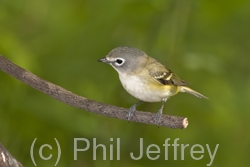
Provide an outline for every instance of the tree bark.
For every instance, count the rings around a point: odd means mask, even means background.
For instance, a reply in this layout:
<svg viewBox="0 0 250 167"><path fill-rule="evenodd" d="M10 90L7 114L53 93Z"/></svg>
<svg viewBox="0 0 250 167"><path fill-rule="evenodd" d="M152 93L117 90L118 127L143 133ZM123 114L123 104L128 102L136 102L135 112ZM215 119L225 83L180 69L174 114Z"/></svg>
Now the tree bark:
<svg viewBox="0 0 250 167"><path fill-rule="evenodd" d="M23 167L23 165L16 160L3 146L4 145L0 144L0 167Z"/></svg>

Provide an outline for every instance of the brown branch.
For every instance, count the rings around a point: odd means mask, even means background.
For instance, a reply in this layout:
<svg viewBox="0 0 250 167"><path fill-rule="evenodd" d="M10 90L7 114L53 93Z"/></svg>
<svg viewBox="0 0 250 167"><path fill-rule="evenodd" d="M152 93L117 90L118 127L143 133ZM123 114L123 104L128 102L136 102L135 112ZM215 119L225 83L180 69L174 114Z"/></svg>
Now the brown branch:
<svg viewBox="0 0 250 167"><path fill-rule="evenodd" d="M6 73L10 75L32 87L62 102L77 108L83 109L96 114L100 114L106 116L120 119L127 120L128 109L118 107L109 105L99 102L94 101L81 96L75 94L61 87L51 83L47 81L16 65L9 60L4 57L0 55L0 69ZM166 115L162 115L161 121L158 126L163 126L171 128L180 128L182 129L188 127L188 122L187 118L175 116ZM143 123L150 124L155 124L154 119L155 113L136 111L132 117L130 121Z"/></svg>
<svg viewBox="0 0 250 167"><path fill-rule="evenodd" d="M0 167L23 167L23 165L16 160L8 151L8 149L7 151L1 143L0 146Z"/></svg>

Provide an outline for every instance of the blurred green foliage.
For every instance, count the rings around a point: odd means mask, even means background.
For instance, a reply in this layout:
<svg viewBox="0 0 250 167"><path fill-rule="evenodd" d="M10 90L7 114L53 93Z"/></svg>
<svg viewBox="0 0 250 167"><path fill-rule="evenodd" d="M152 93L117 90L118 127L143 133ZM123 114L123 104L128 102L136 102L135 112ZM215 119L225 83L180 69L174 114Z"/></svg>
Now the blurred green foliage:
<svg viewBox="0 0 250 167"><path fill-rule="evenodd" d="M171 138L170 143L179 138L179 143L192 145L197 144L208 144L213 151L216 144L220 144L212 166L246 166L250 164L249 106L250 82L249 73L250 49L249 45L250 33L250 2L246 0L230 1L160 0L122 0L118 1L84 0L37 1L31 0L0 0L0 53L22 67L51 82L59 85L75 93L97 101L128 108L137 101L126 92L120 84L116 72L110 66L98 63L97 59L103 57L113 48L119 46L130 46L139 48L166 65L175 72L183 79L192 83L191 87L207 96L209 100L199 99L187 94L180 94L172 98L167 102L164 114L187 116L189 120L189 127L184 130L173 130L150 125L134 123L96 115L68 106L24 84L0 71L0 142L21 162L26 166L33 166L30 156L30 147L33 140L37 137L35 158L38 166L53 166L56 161L56 149L44 149L44 157L53 154L52 160L41 160L38 156L38 151L40 146L47 143L56 148L55 138L59 141L62 151L62 156L57 166L63 167L94 166L174 166L206 166L210 160L207 150L202 160L195 160L190 157L189 148L185 151L185 159L181 161L181 155L178 151L178 160L174 160L172 147L169 151L169 159L165 160L163 146L165 139ZM93 138L97 138L97 143L106 144L109 156L109 145L113 144L116 151L116 137L121 139L121 160L102 160L103 155L101 149L97 151L97 160L93 160L93 154L92 145L89 151L78 153L78 159L74 161L73 150L74 138L88 138L92 144ZM135 152L134 155L139 155L139 138L143 138L145 146L152 144L156 144L162 149L159 160L150 160L144 155L141 160L135 161L130 158L130 152ZM156 112L161 103L145 103L138 108L142 110ZM110 138L114 138L114 142L110 142ZM82 149L86 146L82 143Z"/></svg>

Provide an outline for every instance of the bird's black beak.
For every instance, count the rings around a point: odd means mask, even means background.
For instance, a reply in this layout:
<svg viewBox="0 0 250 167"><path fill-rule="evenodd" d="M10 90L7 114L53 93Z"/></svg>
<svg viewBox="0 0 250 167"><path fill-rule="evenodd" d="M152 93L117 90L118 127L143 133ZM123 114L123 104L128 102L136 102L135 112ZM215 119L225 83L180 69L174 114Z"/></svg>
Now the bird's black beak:
<svg viewBox="0 0 250 167"><path fill-rule="evenodd" d="M106 57L102 58L101 57L98 61L98 62L109 63L110 63L110 61L106 59Z"/></svg>

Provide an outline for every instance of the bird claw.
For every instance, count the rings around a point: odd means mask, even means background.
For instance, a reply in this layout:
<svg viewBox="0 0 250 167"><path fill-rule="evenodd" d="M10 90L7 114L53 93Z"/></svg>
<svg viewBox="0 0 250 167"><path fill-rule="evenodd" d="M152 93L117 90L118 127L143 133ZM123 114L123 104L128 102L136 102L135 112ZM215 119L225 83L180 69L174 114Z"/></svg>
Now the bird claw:
<svg viewBox="0 0 250 167"><path fill-rule="evenodd" d="M133 115L136 110L136 107L141 103L143 102L141 101L139 101L139 102L130 107L127 117L128 117L128 122Z"/></svg>
<svg viewBox="0 0 250 167"><path fill-rule="evenodd" d="M161 107L156 114L155 119L155 124L159 127L160 120L163 112L164 105L167 100L167 98L163 98L162 101L162 106Z"/></svg>
<svg viewBox="0 0 250 167"><path fill-rule="evenodd" d="M134 106L131 106L127 115L128 118L126 119L129 121L131 117L134 113L136 110L136 105L132 105Z"/></svg>
<svg viewBox="0 0 250 167"><path fill-rule="evenodd" d="M156 113L155 120L155 124L159 127L160 120L162 115L162 108Z"/></svg>

